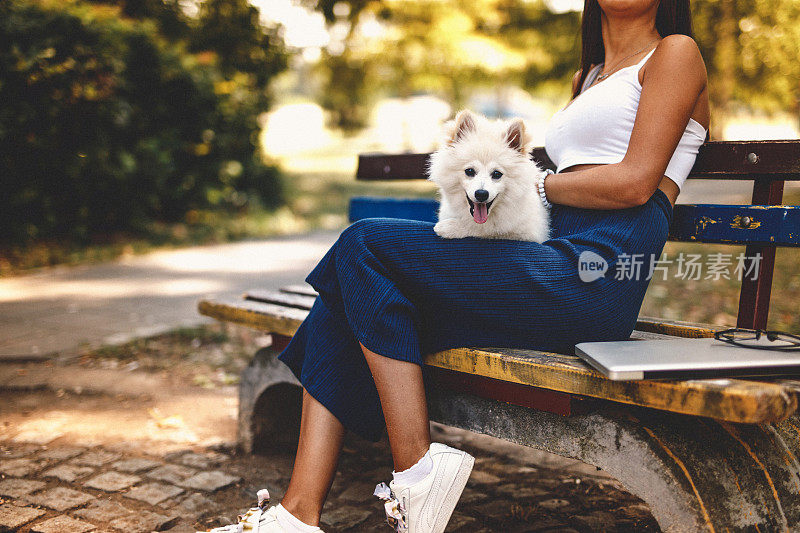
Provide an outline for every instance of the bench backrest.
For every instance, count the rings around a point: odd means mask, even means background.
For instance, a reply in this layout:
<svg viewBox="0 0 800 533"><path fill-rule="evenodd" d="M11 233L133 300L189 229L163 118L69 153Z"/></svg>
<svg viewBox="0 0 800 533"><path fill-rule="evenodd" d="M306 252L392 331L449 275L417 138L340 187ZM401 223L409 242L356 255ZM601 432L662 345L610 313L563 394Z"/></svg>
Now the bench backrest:
<svg viewBox="0 0 800 533"><path fill-rule="evenodd" d="M785 180L800 180L800 140L772 141L706 142L701 148L689 179L706 179L751 180L753 184L751 205L679 204L675 206L669 239L675 241L734 244L745 245L745 265L756 269L757 275L742 278L737 327L766 329L776 246L800 246L800 207L781 205ZM360 180L392 180L425 179L429 153L405 154L360 154L356 178ZM408 218L430 219L431 215L431 202L420 201L401 204L383 201L380 205L384 217L404 215ZM354 199L351 205L351 220L369 211L369 199ZM543 148L535 148L531 157L546 167L555 168Z"/></svg>

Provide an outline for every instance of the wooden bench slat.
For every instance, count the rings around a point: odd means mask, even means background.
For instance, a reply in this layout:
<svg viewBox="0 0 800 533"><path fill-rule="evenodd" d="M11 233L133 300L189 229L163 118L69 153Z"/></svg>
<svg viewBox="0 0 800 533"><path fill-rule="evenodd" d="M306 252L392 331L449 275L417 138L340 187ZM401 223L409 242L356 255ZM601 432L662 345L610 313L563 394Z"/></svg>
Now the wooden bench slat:
<svg viewBox="0 0 800 533"><path fill-rule="evenodd" d="M676 336L659 333L655 333L644 331L635 330L631 333L630 340L665 340L674 339Z"/></svg>
<svg viewBox="0 0 800 533"><path fill-rule="evenodd" d="M306 284L296 284L282 287L279 291L291 294L295 294L311 296L316 297L317 295L316 291L313 288Z"/></svg>
<svg viewBox="0 0 800 533"><path fill-rule="evenodd" d="M314 296L303 294L266 290L250 290L243 295L245 300L282 305L288 307L304 310L310 310L316 297L316 292Z"/></svg>
<svg viewBox="0 0 800 533"><path fill-rule="evenodd" d="M636 325L636 331L653 335L646 336L640 335L634 338L680 337L689 338L711 338L716 331L728 329L728 326L720 326L694 323L650 317L640 316ZM310 310L317 295L316 291L308 286L293 285L284 287L278 291L251 289L243 295L246 300L258 301L273 304L283 305L300 309Z"/></svg>
<svg viewBox="0 0 800 533"><path fill-rule="evenodd" d="M471 373L492 379L607 400L742 423L756 423L780 421L794 413L797 407L797 394L791 389L774 382L736 379L673 381L612 381L605 378L574 356L535 351L492 348L460 348L427 355L425 364L448 370ZM199 305L199 313L220 320L244 325L262 331L287 336L293 335L307 314L305 310L249 300L228 302L202 300ZM669 324L664 331L681 330L682 323ZM703 332L702 328L695 326L693 332Z"/></svg>
<svg viewBox="0 0 800 533"><path fill-rule="evenodd" d="M639 316L635 331L665 336L691 338L708 338L713 337L714 333L728 328L728 326L721 326L663 319L654 317ZM310 309L317 294L313 288L300 285L283 286L279 291L260 290L254 289L248 291L245 295L245 299L275 304L282 304L300 309ZM306 298L292 298L293 295L305 296ZM640 336L637 338L658 338L651 336Z"/></svg>
<svg viewBox="0 0 800 533"><path fill-rule="evenodd" d="M198 305L198 311L203 315L225 322L230 322L250 327L254 329L268 333L273 333L290 337L295 333L309 312L302 310L284 307L279 305L250 301L217 301L201 300Z"/></svg>
<svg viewBox="0 0 800 533"><path fill-rule="evenodd" d="M648 380L632 381L612 381L590 368L577 357L538 351L495 348L459 348L428 355L425 360L427 365L455 371L471 373L498 380L641 406L741 423L778 422L790 416L797 410L797 396L779 384L737 379L720 379L673 381Z"/></svg>
<svg viewBox="0 0 800 533"><path fill-rule="evenodd" d="M787 140L755 141L723 141L707 142L701 146L695 163L690 173L690 178L731 179L752 179L755 173L757 180L769 179L800 180L800 141L793 139Z"/></svg>
<svg viewBox="0 0 800 533"><path fill-rule="evenodd" d="M764 180L778 179L787 180L800 180L800 140L778 140L776 141L723 141L707 142L701 146L695 163L689 175L689 179L727 179ZM356 178L362 180L424 179L427 175L426 167L430 153L412 154L376 154L363 154L359 156ZM548 168L555 168L542 146L532 150L532 157Z"/></svg>
<svg viewBox="0 0 800 533"><path fill-rule="evenodd" d="M675 337L692 338L707 338L714 337L714 332L729 329L729 326L720 326L708 324L695 323L651 317L641 316L637 319L636 330L638 331L654 333Z"/></svg>

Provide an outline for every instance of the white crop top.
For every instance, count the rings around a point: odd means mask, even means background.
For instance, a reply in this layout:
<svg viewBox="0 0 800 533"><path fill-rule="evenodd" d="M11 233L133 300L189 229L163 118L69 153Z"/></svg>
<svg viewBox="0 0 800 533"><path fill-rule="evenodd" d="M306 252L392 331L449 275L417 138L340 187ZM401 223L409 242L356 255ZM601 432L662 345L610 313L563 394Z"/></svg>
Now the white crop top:
<svg viewBox="0 0 800 533"><path fill-rule="evenodd" d="M608 164L621 162L627 151L642 89L638 76L640 68L656 49L645 56L639 63L617 70L605 80L588 88L596 78L602 65L597 65L589 72L579 94L564 108L555 113L549 122L545 134L545 148L549 157L557 166L557 173L576 164ZM691 117L664 173L681 188L694 164L699 148L705 140L707 130Z"/></svg>

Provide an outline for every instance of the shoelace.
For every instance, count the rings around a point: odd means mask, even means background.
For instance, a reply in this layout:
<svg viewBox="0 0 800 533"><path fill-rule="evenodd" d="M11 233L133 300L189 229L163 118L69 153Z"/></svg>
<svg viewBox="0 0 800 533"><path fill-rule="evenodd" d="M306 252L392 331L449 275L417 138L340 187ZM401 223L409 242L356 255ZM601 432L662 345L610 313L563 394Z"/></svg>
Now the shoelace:
<svg viewBox="0 0 800 533"><path fill-rule="evenodd" d="M257 531L258 526L262 513L266 511L270 502L270 496L267 489L260 489L257 493L258 503L256 507L251 508L244 514L237 516L237 524L229 525L213 529L208 533L244 533L246 525L248 526L247 531Z"/></svg>
<svg viewBox="0 0 800 533"><path fill-rule="evenodd" d="M402 533L406 532L408 527L406 521L406 511L390 488L386 483L382 482L375 486L374 496L384 500L384 507L387 519L387 523L398 533Z"/></svg>

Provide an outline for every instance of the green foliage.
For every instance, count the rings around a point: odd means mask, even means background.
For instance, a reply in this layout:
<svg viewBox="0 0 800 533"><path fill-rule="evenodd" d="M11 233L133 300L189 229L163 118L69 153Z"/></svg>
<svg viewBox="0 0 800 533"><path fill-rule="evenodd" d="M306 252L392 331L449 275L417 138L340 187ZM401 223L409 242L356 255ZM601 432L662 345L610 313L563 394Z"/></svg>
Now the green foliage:
<svg viewBox="0 0 800 533"><path fill-rule="evenodd" d="M148 19L153 21L157 24L160 34L171 39L186 38L190 33L192 28L189 21L185 16L182 9L180 0L83 0L89 3L119 6L121 15L133 19Z"/></svg>
<svg viewBox="0 0 800 533"><path fill-rule="evenodd" d="M329 46L317 68L324 82L318 100L332 115L333 124L349 132L363 127L371 102L380 94L405 97L418 92L434 92L457 108L463 106L473 91L505 85L521 85L535 91L551 92L557 84L568 85L575 69L575 58L579 55L578 40L580 16L576 13L554 14L543 3L500 0L439 1L359 0L348 2L321 0L314 6L323 13L333 28L348 28L345 36Z"/></svg>
<svg viewBox="0 0 800 533"><path fill-rule="evenodd" d="M192 36L191 45L193 51L214 50L218 57L218 65L226 76L230 77L238 73L245 73L253 77L253 84L257 87L264 87L270 78L286 68L286 59L274 27L266 32L259 22L259 11L245 0L205 0L200 6L199 20L197 27Z"/></svg>
<svg viewBox="0 0 800 533"><path fill-rule="evenodd" d="M524 85L532 89L542 88L547 81L558 80L568 84L574 70L573 57L578 54L576 37L580 18L576 13L553 14L540 2L511 2L499 0L438 1L434 0L406 1L395 0L339 2L323 0L315 4L334 28L347 28L346 35L329 47L317 68L324 82L318 100L332 115L334 124L348 132L363 126L371 103L377 94L386 94L404 97L419 92L434 92L457 108L463 106L473 90L506 84Z"/></svg>
<svg viewBox="0 0 800 533"><path fill-rule="evenodd" d="M349 50L339 55L332 55L326 52L316 68L317 72L323 80L322 88L317 95L317 101L328 113L328 124L333 128L337 128L348 134L355 134L367 124L369 110L376 97L374 69L372 64L353 57Z"/></svg>
<svg viewBox="0 0 800 533"><path fill-rule="evenodd" d="M795 0L703 0L693 2L693 18L696 36L708 68L712 101L716 119L722 113L727 113L735 103L767 112L784 111L800 116L800 3Z"/></svg>
<svg viewBox="0 0 800 533"><path fill-rule="evenodd" d="M141 230L151 219L169 222L183 219L190 210L215 206L238 210L253 201L272 207L283 201L277 169L263 165L258 150L258 114L266 109L266 82L286 64L279 47L270 41L268 55L254 57L249 68L255 70L260 61L265 71L257 74L222 65L214 48L195 48L197 53L188 53L183 40L165 37L159 30L162 21L121 18L118 13L149 2L127 2L118 7L77 3L49 3L30 0L6 0L0 4L0 183L4 199L0 215L0 243L20 243L39 238L66 238L86 242L94 236L121 230Z"/></svg>
<svg viewBox="0 0 800 533"><path fill-rule="evenodd" d="M534 93L557 96L561 100L568 97L571 77L580 65L580 12L554 13L544 0L306 0L306 4L322 12L336 36L317 67L323 81L319 102L332 113L334 124L350 132L363 125L371 103L378 95L406 96L415 92L434 92L458 109L475 89L519 85ZM737 106L766 112L787 111L800 116L800 3L796 0L693 0L692 5L695 35L708 67L714 128L718 131Z"/></svg>

